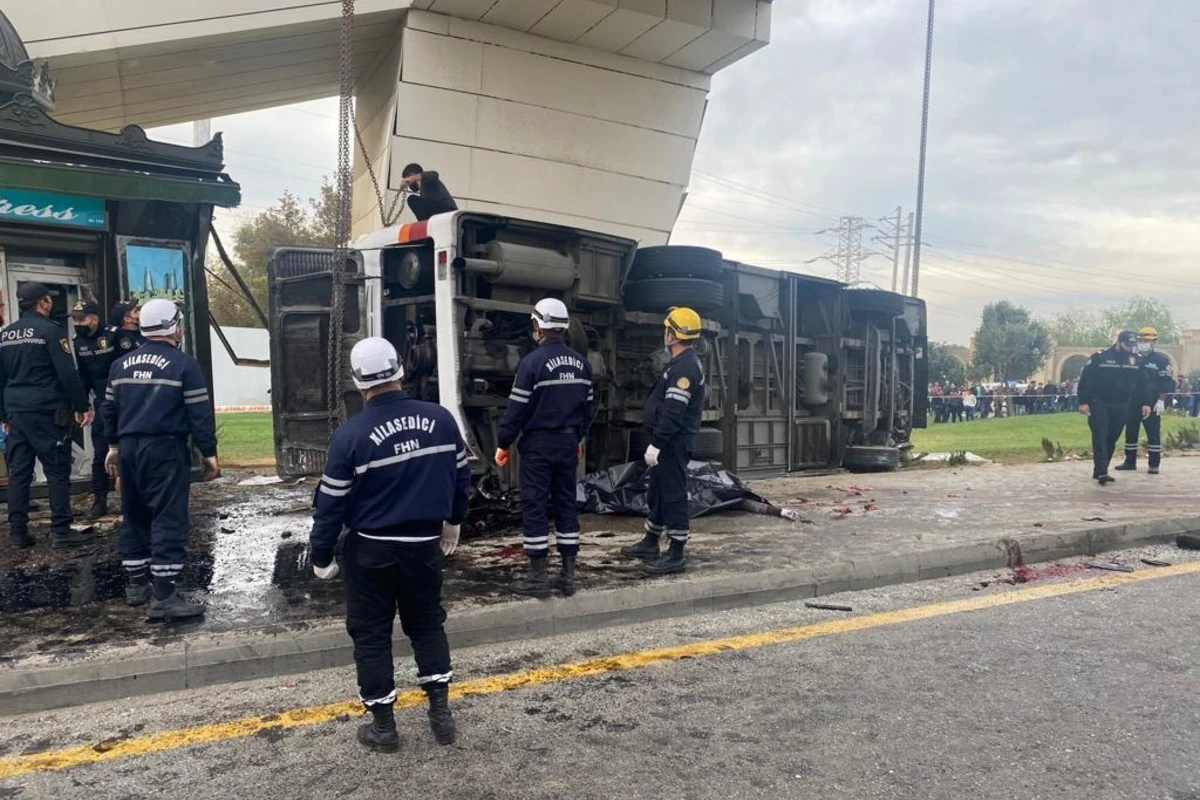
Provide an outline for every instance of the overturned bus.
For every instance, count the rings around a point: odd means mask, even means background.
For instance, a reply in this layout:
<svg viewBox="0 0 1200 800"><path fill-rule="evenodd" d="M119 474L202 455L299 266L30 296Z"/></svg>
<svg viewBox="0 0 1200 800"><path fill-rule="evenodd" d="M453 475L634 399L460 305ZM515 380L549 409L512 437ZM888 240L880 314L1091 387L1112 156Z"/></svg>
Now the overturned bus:
<svg viewBox="0 0 1200 800"><path fill-rule="evenodd" d="M593 367L597 414L587 442L585 470L590 471L639 458L649 440L641 428L642 405L667 360L662 347L662 319L670 306L689 305L706 321L698 348L707 372L708 395L694 457L720 461L743 477L763 477L810 469L885 469L897 466L914 428L925 427L927 370L925 303L889 292L850 288L834 281L727 261L715 250L678 246L639 248L634 241L617 236L490 214L458 211L360 236L341 260L328 250L289 247L272 250L268 267L271 331L272 399L278 473L284 478L320 474L333 421L362 408L347 367L350 348L362 337L376 335L391 340L405 361L406 389L416 397L441 404L455 416L468 445L477 477L498 470L489 460L519 360L533 345L529 317L533 304L546 295L561 298L573 312L569 342ZM515 460L499 476L504 485L515 485L518 473ZM341 337L339 363L331 363L330 335ZM334 292L334 269L343 288Z"/></svg>

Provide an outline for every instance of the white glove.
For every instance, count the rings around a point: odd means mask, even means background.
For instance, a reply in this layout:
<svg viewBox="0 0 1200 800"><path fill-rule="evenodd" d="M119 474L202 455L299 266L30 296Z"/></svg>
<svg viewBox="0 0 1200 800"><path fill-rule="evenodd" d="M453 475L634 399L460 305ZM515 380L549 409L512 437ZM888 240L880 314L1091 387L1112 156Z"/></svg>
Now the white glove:
<svg viewBox="0 0 1200 800"><path fill-rule="evenodd" d="M440 542L440 546L442 551L445 556L450 556L455 552L459 543L461 529L461 525L454 525L444 522Z"/></svg>
<svg viewBox="0 0 1200 800"><path fill-rule="evenodd" d="M647 447L644 456L644 462L650 467L656 467L659 461L660 449L652 445Z"/></svg>
<svg viewBox="0 0 1200 800"><path fill-rule="evenodd" d="M1165 400L1159 399L1155 404L1153 408L1154 413L1161 415L1165 412Z"/></svg>
<svg viewBox="0 0 1200 800"><path fill-rule="evenodd" d="M313 570L316 577L323 580L331 580L339 574L340 568L335 558L329 565L323 568L313 565Z"/></svg>
<svg viewBox="0 0 1200 800"><path fill-rule="evenodd" d="M115 479L117 477L119 468L119 452L117 446L110 446L104 462L105 470L108 476Z"/></svg>

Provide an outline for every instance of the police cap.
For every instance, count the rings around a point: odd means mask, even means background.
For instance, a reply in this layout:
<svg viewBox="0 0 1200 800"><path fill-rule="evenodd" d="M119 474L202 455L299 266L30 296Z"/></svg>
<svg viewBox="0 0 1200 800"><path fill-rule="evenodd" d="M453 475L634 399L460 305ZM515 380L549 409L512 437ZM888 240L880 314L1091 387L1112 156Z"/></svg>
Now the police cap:
<svg viewBox="0 0 1200 800"><path fill-rule="evenodd" d="M1119 333L1117 340L1119 344L1135 345L1138 340L1137 334L1131 330L1124 330Z"/></svg>
<svg viewBox="0 0 1200 800"><path fill-rule="evenodd" d="M32 305L42 298L54 294L44 284L36 282L22 283L17 290L17 298L19 303Z"/></svg>
<svg viewBox="0 0 1200 800"><path fill-rule="evenodd" d="M94 300L78 300L75 304L72 310L72 316L80 317L92 315L100 316L100 305Z"/></svg>
<svg viewBox="0 0 1200 800"><path fill-rule="evenodd" d="M132 310L139 307L139 303L135 300L128 300L124 301L120 301L112 307L108 324L118 327L122 327L126 315Z"/></svg>

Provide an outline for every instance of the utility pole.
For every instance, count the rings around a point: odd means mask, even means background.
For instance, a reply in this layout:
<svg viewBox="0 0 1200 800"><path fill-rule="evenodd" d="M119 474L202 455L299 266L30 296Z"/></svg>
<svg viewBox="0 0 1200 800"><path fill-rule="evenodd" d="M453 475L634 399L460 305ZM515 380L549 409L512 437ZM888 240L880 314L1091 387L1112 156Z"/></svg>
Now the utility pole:
<svg viewBox="0 0 1200 800"><path fill-rule="evenodd" d="M861 264L865 259L878 254L872 251L864 250L862 246L862 236L864 228L875 227L864 223L863 217L845 216L840 218L839 227L818 231L817 235L833 232L838 234L838 244L821 256L804 262L810 263L820 260L828 260L836 266L836 280L849 285L859 284L861 277Z"/></svg>
<svg viewBox="0 0 1200 800"><path fill-rule="evenodd" d="M873 241L879 242L887 245L891 248L893 265L891 291L897 292L898 288L900 265L901 237L903 232L902 209L898 206L893 217L884 217L878 221L890 227L890 230L882 231L880 236L873 237Z"/></svg>
<svg viewBox="0 0 1200 800"><path fill-rule="evenodd" d="M919 272L922 238L924 191L931 76L935 0L928 0L928 12L922 113L919 155L919 167L915 218L914 247L912 262L912 296L918 296Z"/></svg>
<svg viewBox="0 0 1200 800"><path fill-rule="evenodd" d="M914 214L910 211L905 224L905 248L906 250L901 293L907 296L909 293L910 273L914 250Z"/></svg>

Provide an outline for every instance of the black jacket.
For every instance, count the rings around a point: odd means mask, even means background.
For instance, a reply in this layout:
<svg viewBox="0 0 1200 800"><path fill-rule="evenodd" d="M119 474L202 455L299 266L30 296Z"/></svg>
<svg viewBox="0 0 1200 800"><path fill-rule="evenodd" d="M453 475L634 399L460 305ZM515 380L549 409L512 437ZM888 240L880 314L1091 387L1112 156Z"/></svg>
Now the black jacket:
<svg viewBox="0 0 1200 800"><path fill-rule="evenodd" d="M117 352L118 357L142 346L146 341L145 337L138 330L128 330L120 328L116 328L114 334L114 342Z"/></svg>
<svg viewBox="0 0 1200 800"><path fill-rule="evenodd" d="M1147 390L1144 404L1153 406L1160 398L1164 398L1175 391L1175 382L1169 357L1156 351L1141 356Z"/></svg>
<svg viewBox="0 0 1200 800"><path fill-rule="evenodd" d="M115 329L100 327L93 336L75 336L74 345L79 374L85 394L94 393L97 399L97 405L104 400L111 365L119 355L115 338Z"/></svg>
<svg viewBox="0 0 1200 800"><path fill-rule="evenodd" d="M1130 406L1140 399L1144 405L1147 395L1147 386L1142 360L1135 354L1123 351L1114 345L1107 350L1094 354L1082 372L1078 392L1079 403L1083 405L1093 405Z"/></svg>
<svg viewBox="0 0 1200 800"><path fill-rule="evenodd" d="M458 206L447 188L441 181L437 171L423 171L419 195L431 216L457 210Z"/></svg>
<svg viewBox="0 0 1200 800"><path fill-rule="evenodd" d="M26 311L17 321L0 331L0 420L7 422L14 413L55 412L65 408L81 413L88 410L89 404L74 362L66 332L59 324L33 311Z"/></svg>

